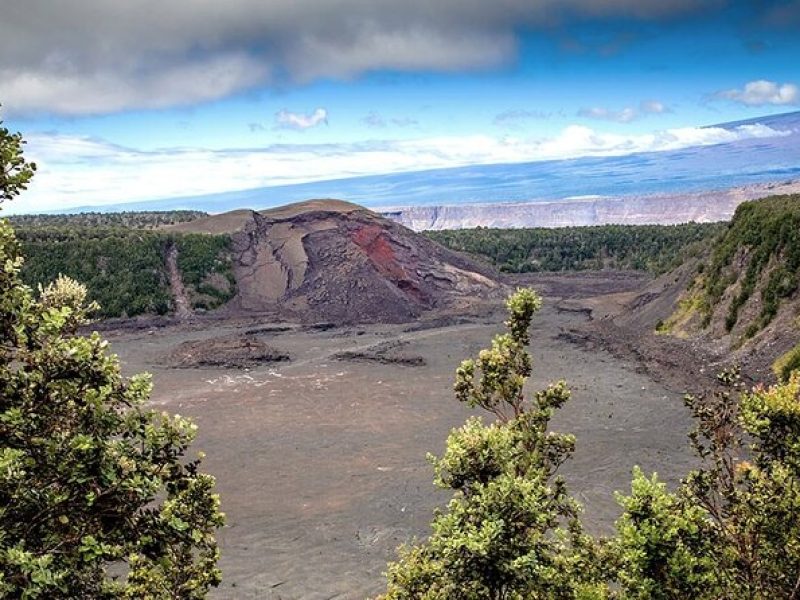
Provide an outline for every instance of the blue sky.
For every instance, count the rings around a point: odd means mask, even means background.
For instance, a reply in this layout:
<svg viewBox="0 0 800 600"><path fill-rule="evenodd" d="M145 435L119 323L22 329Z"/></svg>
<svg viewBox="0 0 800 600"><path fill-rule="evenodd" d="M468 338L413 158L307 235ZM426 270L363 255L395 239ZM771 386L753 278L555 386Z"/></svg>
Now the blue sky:
<svg viewBox="0 0 800 600"><path fill-rule="evenodd" d="M47 0L4 0L0 25L0 100L7 125L24 133L41 170L30 190L12 209L30 211L188 195L351 176L473 164L515 162L669 149L730 141L730 132L697 129L707 125L796 110L800 107L800 2L697 0L405 0L232 0L228 2L75 0L68 11ZM769 136L769 131L747 129L740 136Z"/></svg>

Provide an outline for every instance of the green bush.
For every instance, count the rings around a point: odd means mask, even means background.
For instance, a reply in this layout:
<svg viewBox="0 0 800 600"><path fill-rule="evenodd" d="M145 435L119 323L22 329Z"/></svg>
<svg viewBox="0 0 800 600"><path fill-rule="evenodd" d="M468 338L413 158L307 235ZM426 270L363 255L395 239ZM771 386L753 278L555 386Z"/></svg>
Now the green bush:
<svg viewBox="0 0 800 600"><path fill-rule="evenodd" d="M97 332L85 337L76 333L96 306L86 302L86 287L64 276L34 292L20 279L21 249L7 220L0 220L0 439L0 598L68 600L86 598L202 600L220 580L215 532L225 521L214 492L214 478L199 471L200 461L186 456L197 429L191 422L147 407L151 386L148 375L122 377L120 362ZM22 159L22 139L0 127L0 201L11 199L24 190L35 169Z"/></svg>
<svg viewBox="0 0 800 600"><path fill-rule="evenodd" d="M456 372L455 394L458 401L488 410L496 419L488 424L475 416L450 434L442 457L431 457L436 485L451 492L449 504L435 513L429 539L400 549L398 560L388 566L385 600L578 600L599 599L634 600L744 600L797 597L800 568L800 371L774 387L757 386L748 392L735 369L722 374L715 392L684 398L696 425L689 437L698 461L675 490L635 468L630 494L616 494L623 511L612 536L603 539L586 534L581 521L581 508L557 470L573 453L575 438L548 430L552 416L570 398L565 383L557 383L528 398L524 386L531 373L528 327L541 302L533 292L522 290L509 299L508 333L499 336L473 360L464 361Z"/></svg>
<svg viewBox="0 0 800 600"><path fill-rule="evenodd" d="M230 249L231 239L226 235L186 234L174 235L174 242L178 250L178 267L181 273L184 284L193 287L197 292L213 299L211 304L203 308L216 308L231 299L235 293L236 285L232 270ZM226 280L227 286L224 290L207 283L207 278L213 274L218 274Z"/></svg>
<svg viewBox="0 0 800 600"><path fill-rule="evenodd" d="M794 371L800 371L800 344L797 345L786 353L779 357L773 364L773 370L777 378L786 382Z"/></svg>

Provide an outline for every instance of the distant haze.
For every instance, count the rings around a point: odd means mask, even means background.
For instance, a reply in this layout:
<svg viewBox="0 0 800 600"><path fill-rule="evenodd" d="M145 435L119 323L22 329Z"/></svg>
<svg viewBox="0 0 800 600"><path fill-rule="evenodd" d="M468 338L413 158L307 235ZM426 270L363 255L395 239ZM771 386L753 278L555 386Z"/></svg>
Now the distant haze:
<svg viewBox="0 0 800 600"><path fill-rule="evenodd" d="M582 196L618 196L661 194L681 194L800 179L800 112L785 114L716 126L732 132L755 127L765 136L747 137L726 143L659 152L635 153L624 156L585 158L512 164L484 165L352 178L206 195L74 209L68 211L101 210L105 211L194 209L217 213L243 207L261 209L312 198L336 198L375 208L410 206L455 205L474 203L549 201Z"/></svg>

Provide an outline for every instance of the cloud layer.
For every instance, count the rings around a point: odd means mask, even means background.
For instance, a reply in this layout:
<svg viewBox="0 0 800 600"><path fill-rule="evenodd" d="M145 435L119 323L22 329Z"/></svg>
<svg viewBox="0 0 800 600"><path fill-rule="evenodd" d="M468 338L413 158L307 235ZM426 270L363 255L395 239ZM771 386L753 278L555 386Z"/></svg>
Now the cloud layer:
<svg viewBox="0 0 800 600"><path fill-rule="evenodd" d="M158 108L211 100L252 88L285 81L304 82L320 77L348 78L375 69L448 71L489 67L514 59L518 32L522 28L551 28L574 19L624 19L646 21L696 13L720 6L726 0L677 0L666 2L627 0L409 0L399 3L394 0L174 0L85 0L63 3L46 0L3 0L0 22L0 96L10 113L40 111L71 115L103 113L138 108Z"/></svg>
<svg viewBox="0 0 800 600"><path fill-rule="evenodd" d="M790 134L758 124L729 129L719 128L683 128L638 135L611 134L575 124L548 138L493 137L482 135L425 138L397 141L377 141L343 144L284 144L255 149L234 149L215 151L199 148L168 149L152 152L144 152L94 139L59 135L30 135L26 154L39 163L40 169L29 191L12 208L16 211L36 212L73 206L94 205L231 191L230 182L234 180L239 189L386 173L480 164L519 162L587 156L610 156L649 151L669 150Z"/></svg>
<svg viewBox="0 0 800 600"><path fill-rule="evenodd" d="M577 115L582 117L594 119L605 120L621 123L629 123L647 115L660 114L670 112L669 108L659 101L651 100L641 102L638 107L626 107L620 110L615 110L602 107L595 107L583 108L578 111Z"/></svg>
<svg viewBox="0 0 800 600"><path fill-rule="evenodd" d="M716 94L717 97L734 101L749 106L782 105L800 105L800 89L797 85L790 83L781 84L765 80L750 81L741 89L733 89L721 91Z"/></svg>

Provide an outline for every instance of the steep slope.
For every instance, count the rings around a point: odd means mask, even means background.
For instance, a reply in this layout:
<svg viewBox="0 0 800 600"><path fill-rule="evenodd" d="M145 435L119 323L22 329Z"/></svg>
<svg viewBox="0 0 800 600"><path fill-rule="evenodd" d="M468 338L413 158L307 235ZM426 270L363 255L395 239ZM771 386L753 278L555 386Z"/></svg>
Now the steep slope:
<svg viewBox="0 0 800 600"><path fill-rule="evenodd" d="M716 339L729 336L734 346L741 345L771 326L793 321L800 304L800 195L778 196L742 205L737 211L728 229L715 246L708 261L699 269L696 277L681 299L681 305L666 326L673 324L677 331L681 322L688 331L703 330Z"/></svg>
<svg viewBox="0 0 800 600"><path fill-rule="evenodd" d="M656 330L662 334L701 342L709 351L726 357L727 361L749 364L755 372L766 372L771 364L791 363L800 341L800 195L785 195L744 203L737 210L728 228L710 248L706 259L687 262L675 271L660 278L627 304L624 312L614 317L614 323L623 329Z"/></svg>
<svg viewBox="0 0 800 600"><path fill-rule="evenodd" d="M363 322L399 322L411 320L432 309L463 309L489 298L502 296L504 289L495 279L492 270L456 253L450 251L402 226L354 204L333 200L315 200L264 211L237 211L177 225L175 231L229 234L238 293L227 309L244 313L277 312L287 317L306 321Z"/></svg>

